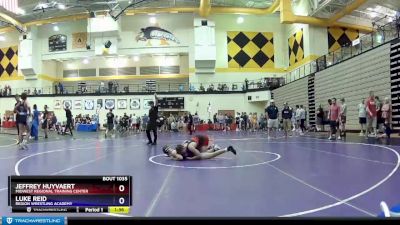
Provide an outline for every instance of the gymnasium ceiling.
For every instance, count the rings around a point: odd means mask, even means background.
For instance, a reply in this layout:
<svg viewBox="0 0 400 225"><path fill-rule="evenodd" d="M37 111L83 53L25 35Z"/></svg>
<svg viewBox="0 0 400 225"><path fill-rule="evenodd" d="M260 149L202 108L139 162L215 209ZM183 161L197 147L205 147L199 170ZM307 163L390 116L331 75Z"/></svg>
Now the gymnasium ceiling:
<svg viewBox="0 0 400 225"><path fill-rule="evenodd" d="M400 0L368 0L348 15L357 20L362 20L367 21L374 22L378 24L384 24L389 22L393 20L396 12L400 10ZM308 0L312 11L309 15L322 18L329 18L346 7L347 5L359 0Z"/></svg>
<svg viewBox="0 0 400 225"><path fill-rule="evenodd" d="M7 12L12 17L23 23L64 16L86 13L92 11L104 11L109 10L109 6L118 3L122 9L132 3L138 3L135 7L136 9L157 8L199 8L200 4L200 0L112 0L18 0L19 6L25 14L15 14ZM311 11L308 16L323 18L329 18L341 11L347 6L355 1L364 1L362 5L348 15L350 19L367 21L368 23L375 22L379 24L384 24L393 20L395 11L400 9L400 0L291 0L294 7L300 4L307 3ZM270 7L275 0L211 0L212 7L227 7L248 8L265 9ZM39 4L44 3L44 7ZM4 13L5 11L0 9Z"/></svg>
<svg viewBox="0 0 400 225"><path fill-rule="evenodd" d="M25 11L25 15L16 15L15 18L24 23L39 19L55 17L56 16L63 16L91 11L109 10L108 3L118 2L123 9L131 3L140 2L140 0L40 0L19 0L19 7ZM200 4L200 0L148 0L140 3L134 8L160 8L183 7L189 7L198 8ZM211 5L214 6L233 7L250 8L267 8L272 4L274 0L250 0L252 1L244 0L211 0ZM48 3L54 2L54 6L40 11L37 6L41 3ZM58 7L60 5L66 6L66 10L59 10Z"/></svg>

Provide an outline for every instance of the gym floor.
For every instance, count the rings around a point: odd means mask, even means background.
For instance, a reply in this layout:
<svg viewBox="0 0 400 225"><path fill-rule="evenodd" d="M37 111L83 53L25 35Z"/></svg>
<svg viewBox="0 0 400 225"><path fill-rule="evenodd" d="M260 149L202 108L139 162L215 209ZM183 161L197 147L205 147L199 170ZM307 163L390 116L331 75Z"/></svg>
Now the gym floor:
<svg viewBox="0 0 400 225"><path fill-rule="evenodd" d="M175 162L162 155L161 147L166 144L177 144L190 137L186 134L160 133L157 146L147 146L145 134L131 135L104 139L103 133L75 133L76 137L54 135L46 140L42 138L37 142L29 143L29 150L17 150L15 143L17 136L5 133L5 129L0 136L0 211L3 216L12 214L7 205L7 175L133 175L133 204L130 216L171 217L217 217L248 216L254 217L287 216L371 217L380 214L379 202L386 201L390 207L400 203L399 187L400 177L398 170L400 163L400 140L394 138L390 145L379 143L377 139L371 138L367 139L350 134L346 141L329 141L321 135L272 139L268 140L265 133L217 132L207 132L214 142L222 147L232 145L238 150L238 156L228 153L212 160Z"/></svg>

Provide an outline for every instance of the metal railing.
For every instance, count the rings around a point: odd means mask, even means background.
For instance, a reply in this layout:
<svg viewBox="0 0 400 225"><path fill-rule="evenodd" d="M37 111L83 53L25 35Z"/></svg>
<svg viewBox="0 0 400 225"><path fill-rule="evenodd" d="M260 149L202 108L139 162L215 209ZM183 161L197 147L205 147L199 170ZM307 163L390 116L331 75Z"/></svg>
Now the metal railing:
<svg viewBox="0 0 400 225"><path fill-rule="evenodd" d="M24 92L31 96L38 95L49 95L54 94L65 95L88 94L123 94L136 93L159 92L236 92L261 89L272 90L284 85L285 80L282 78L261 78L263 79L249 80L241 82L219 82L197 83L182 82L178 83L168 82L170 83L156 83L155 86L144 83L126 84L127 83L121 84L115 83L111 86L108 85L94 84L81 85L77 84L63 84L61 92L59 87L51 86L39 88L11 88L11 94L8 93L4 96L19 94ZM3 92L0 96L4 95Z"/></svg>
<svg viewBox="0 0 400 225"><path fill-rule="evenodd" d="M364 35L359 38L359 43L355 45L350 44L346 46L343 46L339 49L335 51L331 52L326 55L322 56L317 59L299 67L292 71L284 75L287 84L309 75L323 70L339 63L345 60L353 57L358 55L371 49L387 43L395 39L400 37L400 21L394 21L378 28L377 30L370 33Z"/></svg>

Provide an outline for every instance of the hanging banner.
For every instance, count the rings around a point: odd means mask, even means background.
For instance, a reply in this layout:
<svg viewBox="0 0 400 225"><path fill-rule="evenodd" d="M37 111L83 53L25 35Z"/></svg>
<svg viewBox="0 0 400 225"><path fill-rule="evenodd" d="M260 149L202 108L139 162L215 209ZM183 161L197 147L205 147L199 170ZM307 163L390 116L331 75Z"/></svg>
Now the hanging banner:
<svg viewBox="0 0 400 225"><path fill-rule="evenodd" d="M80 32L78 33L73 33L72 36L72 49L77 49L86 48L87 40L87 33L85 32Z"/></svg>

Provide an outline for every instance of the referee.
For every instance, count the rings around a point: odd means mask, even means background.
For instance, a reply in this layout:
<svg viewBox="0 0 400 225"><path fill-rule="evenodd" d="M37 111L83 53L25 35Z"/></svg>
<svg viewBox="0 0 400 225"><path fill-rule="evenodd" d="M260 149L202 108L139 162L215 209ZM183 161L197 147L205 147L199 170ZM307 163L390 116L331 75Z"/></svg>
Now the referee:
<svg viewBox="0 0 400 225"><path fill-rule="evenodd" d="M70 109L70 106L67 106L65 109L66 114L67 122L64 132L65 135L68 128L69 132L70 130L70 135L73 136L72 127L73 126L72 123L72 113Z"/></svg>
<svg viewBox="0 0 400 225"><path fill-rule="evenodd" d="M154 102L150 102L148 103L152 106L151 107L149 110L149 120L147 125L146 132L148 140L148 145L156 145L157 143L157 128L158 110L158 104L157 95L156 93L154 94L155 100ZM153 131L154 137L154 141L152 141L150 131Z"/></svg>

